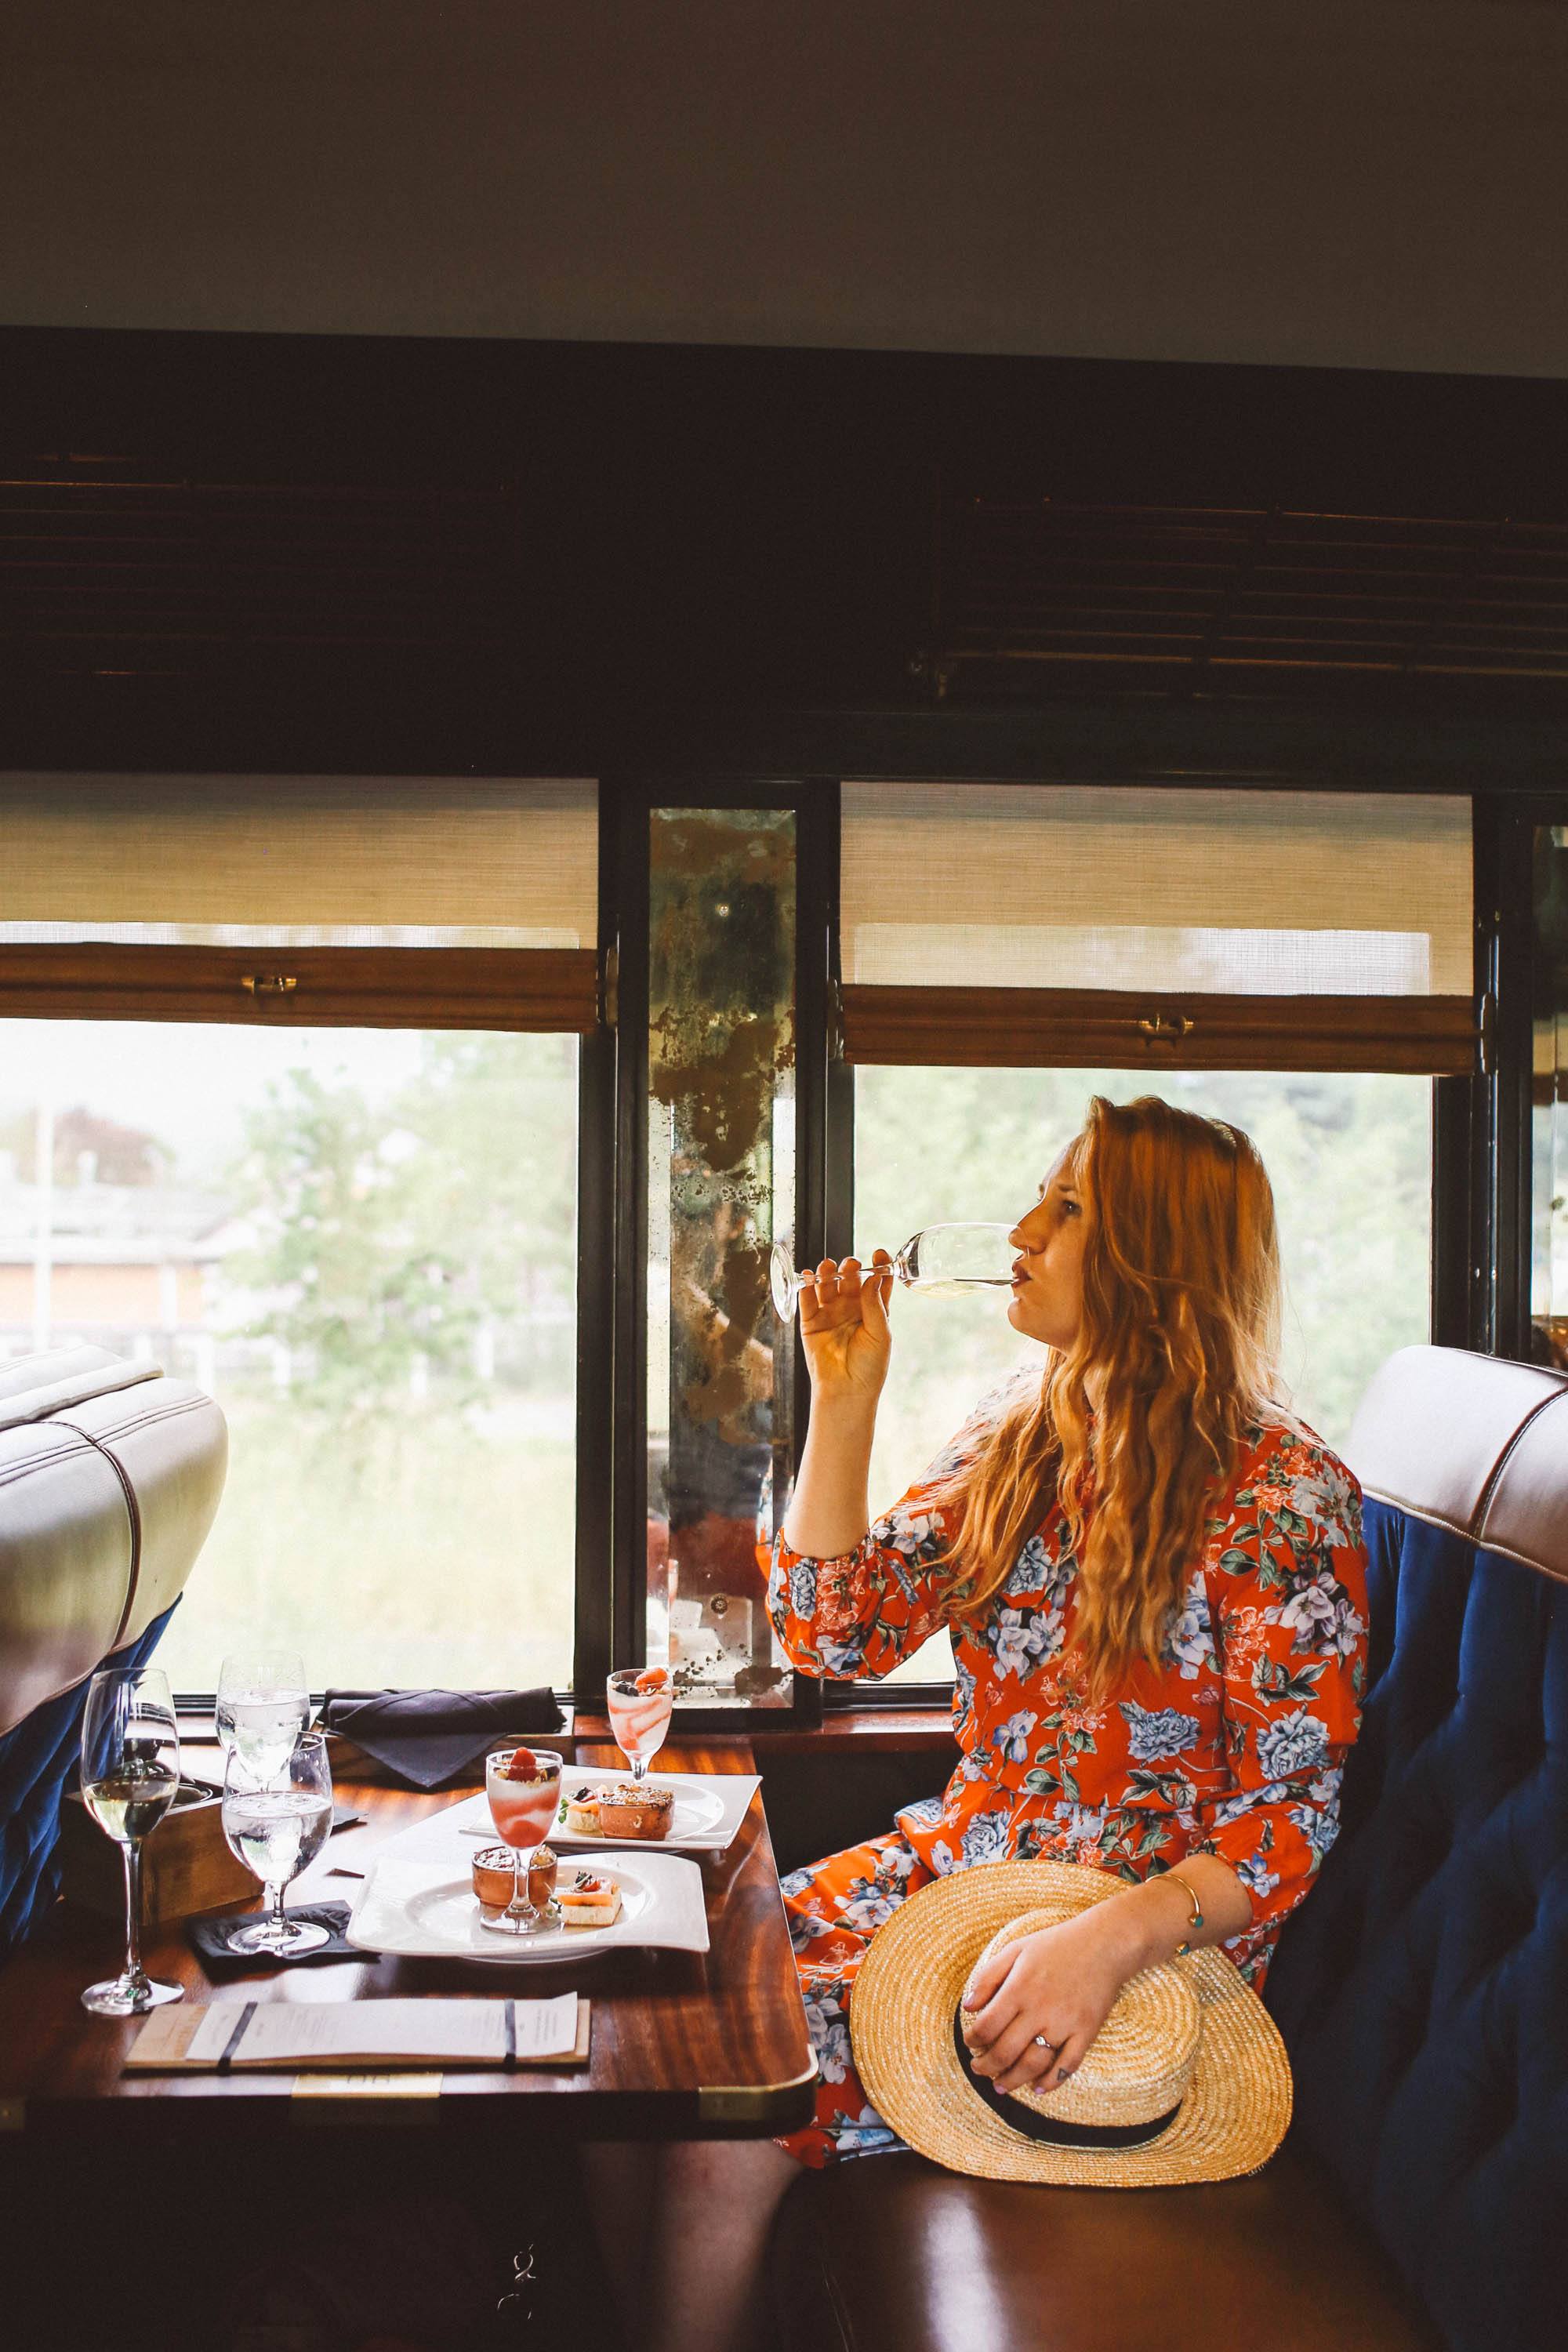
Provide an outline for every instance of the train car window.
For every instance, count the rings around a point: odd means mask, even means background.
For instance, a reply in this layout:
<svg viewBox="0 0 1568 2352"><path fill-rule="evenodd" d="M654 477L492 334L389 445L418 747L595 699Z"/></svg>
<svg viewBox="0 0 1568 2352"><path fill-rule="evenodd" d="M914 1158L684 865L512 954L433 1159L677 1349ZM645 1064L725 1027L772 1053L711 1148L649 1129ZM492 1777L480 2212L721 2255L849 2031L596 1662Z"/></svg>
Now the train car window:
<svg viewBox="0 0 1568 2352"><path fill-rule="evenodd" d="M1123 1101L1146 1092L1244 1127L1261 1149L1275 1191L1286 1282L1284 1372L1290 1406L1332 1445L1342 1445L1357 1400L1377 1365L1396 1348L1428 1339L1432 1188L1432 1083L1417 1076L1384 1074L1148 1071L910 1066L856 1071L856 1248L898 1244L909 1224L950 1218L1015 1221L1058 1145L1078 1129L1091 1093ZM891 1502L963 1421L977 1399L1016 1365L1040 1361L1039 1349L1011 1331L997 1297L933 1297L900 1286L894 1301L895 1367L883 1400L871 1469L872 1508ZM951 1656L942 1634L889 1678L915 1682L951 1677Z"/></svg>
<svg viewBox="0 0 1568 2352"><path fill-rule="evenodd" d="M855 1244L862 1253L936 1219L1015 1220L1056 1149L1077 1129L1092 1092L1122 1101L1147 1091L1246 1127L1261 1148L1276 1189L1287 1285L1284 1377L1292 1407L1331 1444L1342 1444L1365 1380L1392 1349L1430 1337L1434 1076L1474 1068L1470 805L1463 797L1122 789L856 785L844 788L842 921L844 1049L855 1066ZM873 1506L900 1492L988 1385L1033 1355L988 1297L927 1299L913 1288L895 1307L900 1361L882 1411L872 1469ZM942 1638L899 1671L911 1683L951 1673Z"/></svg>
<svg viewBox="0 0 1568 2352"><path fill-rule="evenodd" d="M8 781L0 809L0 1356L88 1339L193 1378L222 1402L235 1438L225 1500L160 1655L177 1691L210 1695L225 1652L258 1638L300 1651L312 1686L571 1685L574 1635L579 1050L595 1006L596 816L592 785L362 781L262 779Z"/></svg>

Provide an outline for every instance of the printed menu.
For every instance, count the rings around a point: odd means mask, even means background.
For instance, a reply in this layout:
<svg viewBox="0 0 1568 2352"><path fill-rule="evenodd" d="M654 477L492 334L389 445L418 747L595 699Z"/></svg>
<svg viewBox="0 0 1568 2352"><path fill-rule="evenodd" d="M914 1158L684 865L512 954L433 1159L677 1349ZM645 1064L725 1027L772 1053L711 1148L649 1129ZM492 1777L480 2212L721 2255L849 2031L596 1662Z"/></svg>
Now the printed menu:
<svg viewBox="0 0 1568 2352"><path fill-rule="evenodd" d="M491 2066L564 2061L585 2054L587 2003L570 1991L547 2000L442 1999L362 2000L346 2002L229 2001L158 2010L149 2018L125 2063L130 2069L207 2071L341 2069L346 2066Z"/></svg>

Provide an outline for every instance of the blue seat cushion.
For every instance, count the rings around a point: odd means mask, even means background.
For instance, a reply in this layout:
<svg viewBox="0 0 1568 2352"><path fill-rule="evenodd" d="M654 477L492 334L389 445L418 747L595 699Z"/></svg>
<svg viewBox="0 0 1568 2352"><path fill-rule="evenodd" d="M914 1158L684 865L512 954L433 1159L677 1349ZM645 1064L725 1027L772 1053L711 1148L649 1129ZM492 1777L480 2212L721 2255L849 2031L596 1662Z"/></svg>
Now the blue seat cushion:
<svg viewBox="0 0 1568 2352"><path fill-rule="evenodd" d="M1296 2089L1295 2132L1326 2165L1458 2352L1556 2352L1565 2338L1564 2294L1550 2279L1568 2208L1568 1586L1394 1508L1368 1501L1372 1646L1363 1730L1345 1772L1342 1832L1301 1911L1285 1931L1266 1994L1291 2053Z"/></svg>
<svg viewBox="0 0 1568 2352"><path fill-rule="evenodd" d="M39 1927L58 1895L60 1872L57 1852L60 1798L79 1758L80 1729L90 1675L70 1689L45 1702L0 1738L0 1964ZM142 1665L151 1657L178 1601L174 1601L132 1644L116 1654L113 1664L128 1668Z"/></svg>

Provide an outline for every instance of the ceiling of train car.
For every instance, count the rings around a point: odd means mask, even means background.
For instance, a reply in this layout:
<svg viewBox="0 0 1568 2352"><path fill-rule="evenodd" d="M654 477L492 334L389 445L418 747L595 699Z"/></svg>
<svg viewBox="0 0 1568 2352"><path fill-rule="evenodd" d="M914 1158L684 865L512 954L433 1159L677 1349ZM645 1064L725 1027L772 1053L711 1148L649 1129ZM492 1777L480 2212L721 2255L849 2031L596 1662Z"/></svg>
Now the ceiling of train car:
<svg viewBox="0 0 1568 2352"><path fill-rule="evenodd" d="M452 11L417 0L23 0L0 17L0 320L15 323L1032 353L1568 376L1568 310L1561 300L1568 202L1568 12L1560 0L1318 0L1310 8L1258 7L1254 0L970 0L963 7L843 0L689 0L675 10L604 0L552 10L481 0Z"/></svg>

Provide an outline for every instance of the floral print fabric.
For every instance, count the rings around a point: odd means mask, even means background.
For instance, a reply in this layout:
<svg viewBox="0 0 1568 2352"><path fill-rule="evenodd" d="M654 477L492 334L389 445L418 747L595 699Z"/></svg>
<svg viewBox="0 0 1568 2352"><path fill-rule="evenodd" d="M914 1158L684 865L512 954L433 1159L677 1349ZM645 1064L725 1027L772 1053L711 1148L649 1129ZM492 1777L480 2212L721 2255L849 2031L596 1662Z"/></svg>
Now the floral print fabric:
<svg viewBox="0 0 1568 2352"><path fill-rule="evenodd" d="M791 1659L808 1670L836 1677L883 1675L943 1624L952 1634L955 1668L953 1719L962 1759L944 1793L904 1810L892 1833L786 1878L785 1902L821 2075L816 2121L781 2143L810 2165L900 2145L868 2104L851 2063L847 2017L854 1975L871 1936L904 1898L934 1876L1000 1859L1041 1857L1087 1864L1137 1882L1197 1852L1220 1855L1249 1891L1253 1923L1224 1949L1259 1990L1282 1921L1302 1898L1336 1833L1342 1760L1359 1731L1366 1656L1366 1567L1357 1483L1311 1431L1280 1414L1249 1427L1233 1480L1212 1502L1203 1551L1168 1624L1158 1668L1142 1661L1105 1702L1089 1706L1070 1657L1078 1567L1055 1504L989 1601L969 1619L949 1614L935 1561L951 1531L931 1485L973 1453L1012 1388L988 1401L911 1490L843 1558L813 1560L776 1540L770 1587L772 1620Z"/></svg>

